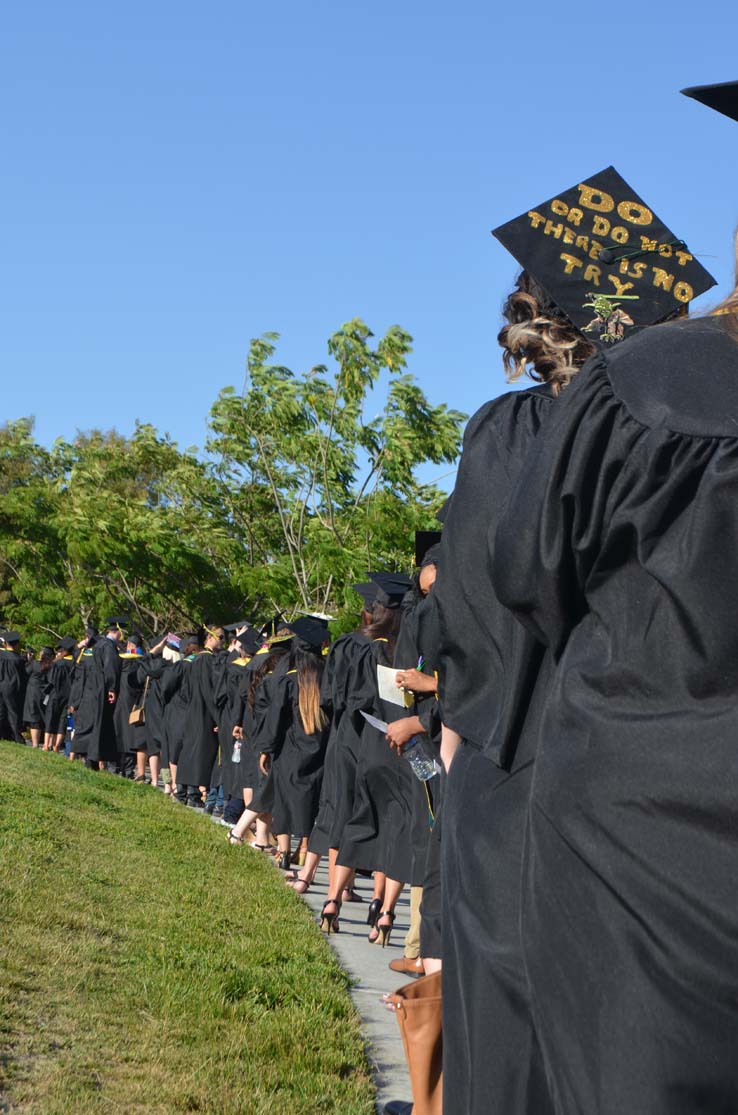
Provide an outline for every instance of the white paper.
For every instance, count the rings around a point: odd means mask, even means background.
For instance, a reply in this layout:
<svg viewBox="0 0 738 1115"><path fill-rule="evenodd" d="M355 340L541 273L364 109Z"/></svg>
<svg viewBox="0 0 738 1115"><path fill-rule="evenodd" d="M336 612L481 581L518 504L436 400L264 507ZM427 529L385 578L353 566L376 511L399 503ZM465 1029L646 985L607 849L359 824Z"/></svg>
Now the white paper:
<svg viewBox="0 0 738 1115"><path fill-rule="evenodd" d="M368 724L386 734L388 727L387 723L362 710L360 714L364 717Z"/></svg>
<svg viewBox="0 0 738 1115"><path fill-rule="evenodd" d="M396 681L398 670L378 664L377 673L379 696L384 701L406 708L413 700L406 692L397 686Z"/></svg>

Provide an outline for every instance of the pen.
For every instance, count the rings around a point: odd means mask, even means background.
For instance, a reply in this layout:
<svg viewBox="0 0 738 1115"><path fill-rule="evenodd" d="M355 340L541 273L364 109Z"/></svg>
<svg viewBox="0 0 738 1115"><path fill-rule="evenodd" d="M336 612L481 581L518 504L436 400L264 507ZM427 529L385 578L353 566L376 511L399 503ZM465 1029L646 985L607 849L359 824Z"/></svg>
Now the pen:
<svg viewBox="0 0 738 1115"><path fill-rule="evenodd" d="M418 660L418 661L416 669L421 672L424 666L424 659L422 655L421 655Z"/></svg>

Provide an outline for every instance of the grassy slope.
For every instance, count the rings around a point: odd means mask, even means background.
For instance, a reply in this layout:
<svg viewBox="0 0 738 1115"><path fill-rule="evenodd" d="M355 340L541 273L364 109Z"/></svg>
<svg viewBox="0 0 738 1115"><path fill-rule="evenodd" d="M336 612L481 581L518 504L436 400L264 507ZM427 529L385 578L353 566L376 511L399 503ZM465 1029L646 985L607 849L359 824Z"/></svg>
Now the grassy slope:
<svg viewBox="0 0 738 1115"><path fill-rule="evenodd" d="M59 757L0 742L0 1110L48 1115L115 1113L157 1115L182 1112L369 1115L373 1110L373 1091L357 1020L347 993L347 980L305 907L258 852L227 846L223 829L145 787L86 770Z"/></svg>

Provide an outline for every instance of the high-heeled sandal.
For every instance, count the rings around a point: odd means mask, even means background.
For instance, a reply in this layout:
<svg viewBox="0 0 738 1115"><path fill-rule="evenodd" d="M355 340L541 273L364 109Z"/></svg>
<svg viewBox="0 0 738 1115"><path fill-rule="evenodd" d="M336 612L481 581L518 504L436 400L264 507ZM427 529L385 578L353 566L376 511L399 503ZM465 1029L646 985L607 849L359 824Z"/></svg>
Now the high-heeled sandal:
<svg viewBox="0 0 738 1115"><path fill-rule="evenodd" d="M339 932L339 917L341 906L340 901L329 899L324 903L321 912L320 929L325 932L328 934ZM329 906L336 906L335 911L329 913L326 909Z"/></svg>
<svg viewBox="0 0 738 1115"><path fill-rule="evenodd" d="M290 851L282 853L280 852L277 865L280 870L285 871L290 871Z"/></svg>
<svg viewBox="0 0 738 1115"><path fill-rule="evenodd" d="M383 948L389 943L395 919L395 915L394 911L383 911L379 916L376 926L379 936L379 940ZM385 918L389 918L390 922L389 926L381 925L381 920Z"/></svg>
<svg viewBox="0 0 738 1115"><path fill-rule="evenodd" d="M381 910L382 900L378 898L373 898L368 908L367 915L367 924L372 927L374 927Z"/></svg>
<svg viewBox="0 0 738 1115"><path fill-rule="evenodd" d="M238 836L232 829L228 831L226 838L229 845L237 846L238 845L243 845L246 843L243 837Z"/></svg>

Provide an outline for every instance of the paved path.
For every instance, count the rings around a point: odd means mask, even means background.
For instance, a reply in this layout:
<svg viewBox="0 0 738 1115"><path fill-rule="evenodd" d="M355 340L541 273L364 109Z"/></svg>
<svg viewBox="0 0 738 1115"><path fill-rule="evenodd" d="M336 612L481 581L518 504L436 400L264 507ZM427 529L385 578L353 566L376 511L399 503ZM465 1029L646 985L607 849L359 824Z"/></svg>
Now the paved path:
<svg viewBox="0 0 738 1115"><path fill-rule="evenodd" d="M377 1087L378 1112L382 1112L385 1103L393 1099L410 1101L412 1097L399 1029L396 1019L380 1001L383 994L409 982L409 978L392 972L388 968L389 960L403 956L403 943L409 920L409 888L405 888L396 908L397 917L390 944L384 949L367 941L366 911L372 895L372 881L357 876L356 889L366 901L362 903L345 903L341 909L340 932L329 937L342 965L355 980L351 995L362 1020ZM304 897L318 915L327 894L327 861L321 861L312 889Z"/></svg>

